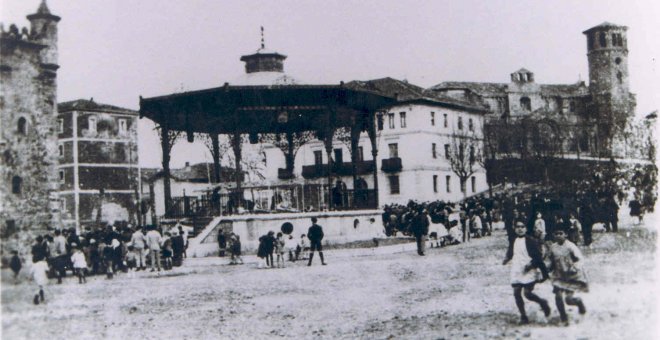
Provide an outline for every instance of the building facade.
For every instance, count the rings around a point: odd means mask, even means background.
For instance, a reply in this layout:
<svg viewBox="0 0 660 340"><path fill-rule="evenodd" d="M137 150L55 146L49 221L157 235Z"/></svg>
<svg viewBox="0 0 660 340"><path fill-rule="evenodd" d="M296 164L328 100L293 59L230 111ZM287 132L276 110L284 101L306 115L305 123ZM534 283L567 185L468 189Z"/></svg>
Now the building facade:
<svg viewBox="0 0 660 340"><path fill-rule="evenodd" d="M57 149L59 158L58 175L60 186L59 194L62 204L62 218L65 225L78 228L82 226L99 222L127 221L133 223L139 222L136 207L139 197L139 178L137 133L138 113L132 110L95 102L93 98L89 100L75 100L58 104L57 129L58 136Z"/></svg>
<svg viewBox="0 0 660 340"><path fill-rule="evenodd" d="M57 194L58 182L56 169L57 163L57 135L55 131L57 119L57 106L58 34L57 27L60 17L51 14L45 2L42 2L36 13L27 16L31 27L19 30L16 25L11 25L7 31L3 28L0 33L0 146L2 153L0 160L0 215L4 252L8 243L26 244L38 233L42 232L59 221L59 211Z"/></svg>
<svg viewBox="0 0 660 340"><path fill-rule="evenodd" d="M561 140L563 152L581 153L585 155L615 157L627 157L620 146L614 145L613 140L625 130L627 123L633 118L636 103L634 94L629 92L628 54L626 33L627 27L604 22L583 32L587 39L587 55L589 71L589 84L579 81L573 84L538 84L533 72L523 68L511 74L511 81L507 83L455 82L444 82L427 89L433 92L487 106L491 112L488 116L488 121L515 121L523 119L533 119L544 122L549 126L556 139Z"/></svg>

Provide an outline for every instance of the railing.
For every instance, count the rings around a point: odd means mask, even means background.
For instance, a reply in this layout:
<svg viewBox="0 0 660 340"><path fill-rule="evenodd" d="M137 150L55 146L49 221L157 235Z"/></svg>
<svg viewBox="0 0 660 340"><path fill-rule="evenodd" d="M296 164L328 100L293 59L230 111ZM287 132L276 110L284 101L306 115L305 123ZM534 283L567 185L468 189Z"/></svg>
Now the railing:
<svg viewBox="0 0 660 340"><path fill-rule="evenodd" d="M381 170L384 172L397 172L402 170L402 162L401 158L397 157L394 158L382 159Z"/></svg>
<svg viewBox="0 0 660 340"><path fill-rule="evenodd" d="M315 165L303 166L302 171L302 176L307 179L326 177L328 169L327 164L313 164ZM343 162L341 163L333 163L332 169L333 175L346 176L351 176L353 173L353 162ZM374 160L369 161L360 161L355 163L356 169L356 175L370 174L374 168Z"/></svg>
<svg viewBox="0 0 660 340"><path fill-rule="evenodd" d="M236 193L218 194L212 194L199 197L174 197L165 217L177 219L190 219L250 213L260 214L310 211L376 209L376 192L372 189L344 189L332 188L329 193L327 185L313 184L280 187L264 188L249 188L244 190L243 198L239 205ZM332 205L328 207L329 194L332 198Z"/></svg>
<svg viewBox="0 0 660 340"><path fill-rule="evenodd" d="M291 179L295 177L292 170L284 168L278 168L278 179L285 180Z"/></svg>

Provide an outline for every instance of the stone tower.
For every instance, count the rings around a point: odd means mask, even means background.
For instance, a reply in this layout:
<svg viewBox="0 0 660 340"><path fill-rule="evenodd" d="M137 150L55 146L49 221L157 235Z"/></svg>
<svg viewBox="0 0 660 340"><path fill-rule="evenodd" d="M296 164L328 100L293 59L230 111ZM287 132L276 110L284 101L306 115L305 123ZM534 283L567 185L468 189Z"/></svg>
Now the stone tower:
<svg viewBox="0 0 660 340"><path fill-rule="evenodd" d="M0 153L0 233L3 253L15 249L25 252L26 246L37 233L41 233L48 226L59 227L59 200L57 196L60 181L58 177L57 116L57 27L60 17L51 14L44 0L35 14L27 15L32 27L20 29L12 24L6 32L3 27L0 33Z"/></svg>
<svg viewBox="0 0 660 340"><path fill-rule="evenodd" d="M635 103L634 96L629 91L628 53L627 44L626 27L606 22L582 32L587 36L587 41L589 76L589 90L591 97L591 105L588 107L596 121L598 127L599 149L604 150L612 148L608 143L617 132L623 129L628 120L634 115Z"/></svg>

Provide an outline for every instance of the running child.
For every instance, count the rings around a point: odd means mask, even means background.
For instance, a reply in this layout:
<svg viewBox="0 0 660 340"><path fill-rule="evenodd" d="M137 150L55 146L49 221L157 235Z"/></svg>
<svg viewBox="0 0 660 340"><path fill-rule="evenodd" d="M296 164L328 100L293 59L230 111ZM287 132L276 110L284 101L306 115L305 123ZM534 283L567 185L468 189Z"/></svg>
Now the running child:
<svg viewBox="0 0 660 340"><path fill-rule="evenodd" d="M82 251L74 242L70 245L75 249L71 257L71 260L73 267L75 275L79 278L79 284L86 283L85 272L87 268L87 264L84 253Z"/></svg>
<svg viewBox="0 0 660 340"><path fill-rule="evenodd" d="M564 301L564 295L566 304L577 306L579 314L583 315L587 312L584 304L580 298L574 296L574 291L588 292L588 285L586 275L581 265L583 257L582 253L575 244L566 239L567 235L563 229L558 229L553 233L555 241L550 247L549 256L551 262L550 269L552 272L552 282L556 305L560 315L561 321L568 326L568 317L565 310Z"/></svg>
<svg viewBox="0 0 660 340"><path fill-rule="evenodd" d="M34 282L38 287L38 292L34 296L33 302L36 306L41 302L43 303L45 300L44 288L48 282L48 278L47 274L49 270L48 265L45 258L40 258L36 256L33 256L32 274Z"/></svg>
<svg viewBox="0 0 660 340"><path fill-rule="evenodd" d="M526 234L527 229L522 222L516 222L514 229L516 236L509 244L505 259L502 264L506 265L510 261L512 262L510 272L511 284L513 288L516 305L520 313L520 325L528 324L529 322L525 309L524 301L522 295L529 300L538 303L542 309L547 318L550 314L550 308L547 300L541 298L532 292L537 282L541 282L548 278L548 274L547 269L543 261L541 250L541 246L535 237Z"/></svg>

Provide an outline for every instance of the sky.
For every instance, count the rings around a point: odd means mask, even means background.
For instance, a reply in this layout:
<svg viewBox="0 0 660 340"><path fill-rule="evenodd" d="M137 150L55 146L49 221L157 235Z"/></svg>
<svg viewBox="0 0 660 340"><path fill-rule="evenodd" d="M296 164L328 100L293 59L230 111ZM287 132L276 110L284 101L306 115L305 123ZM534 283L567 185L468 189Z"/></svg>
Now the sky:
<svg viewBox="0 0 660 340"><path fill-rule="evenodd" d="M260 27L264 26L266 48L286 55L285 72L309 84L337 84L342 81L375 79L390 76L427 88L444 81L510 82L509 74L523 67L535 72L535 82L547 84L568 84L588 79L585 30L606 21L628 26L630 89L637 97L637 116L644 116L660 107L658 59L660 52L660 1L649 0L631 1L586 0L522 1L489 0L431 1L376 0L366 1L297 1L127 0L47 0L52 14L60 16L59 39L58 101L93 98L97 102L139 110L139 96L148 97L220 86L240 77L245 71L239 56L254 53L260 46ZM139 131L140 163L146 167L160 167L161 155L158 139L149 120L141 119ZM35 12L42 0L0 0L0 19L6 28L13 22L20 27L29 25L25 16ZM188 162L193 163L212 159L203 145L190 144L183 140L174 147L171 164L174 169Z"/></svg>

